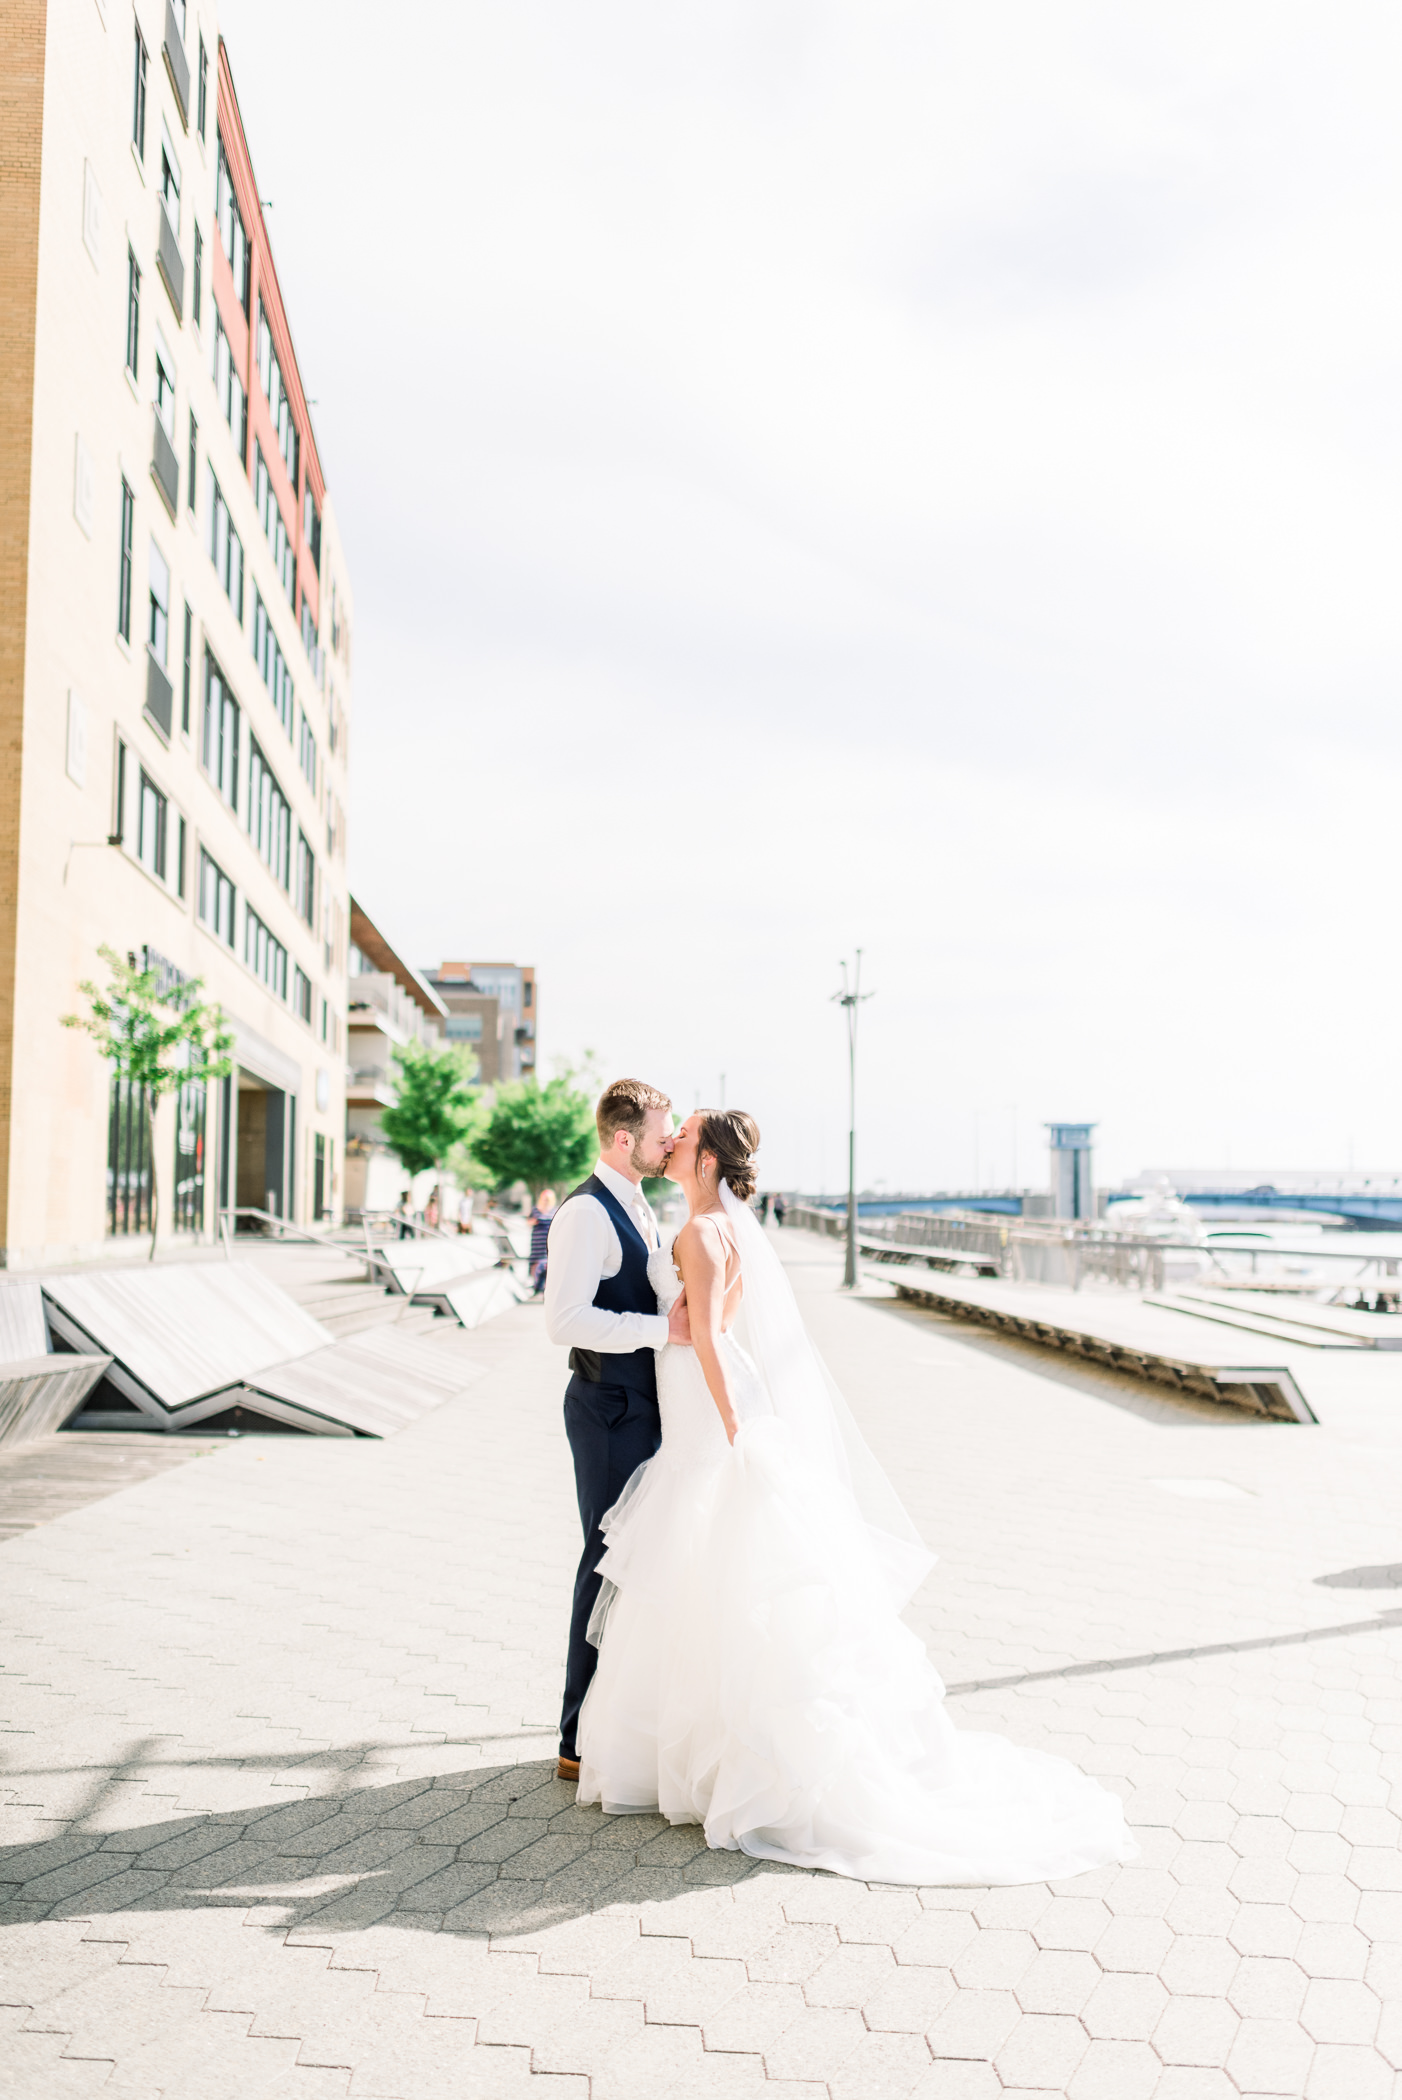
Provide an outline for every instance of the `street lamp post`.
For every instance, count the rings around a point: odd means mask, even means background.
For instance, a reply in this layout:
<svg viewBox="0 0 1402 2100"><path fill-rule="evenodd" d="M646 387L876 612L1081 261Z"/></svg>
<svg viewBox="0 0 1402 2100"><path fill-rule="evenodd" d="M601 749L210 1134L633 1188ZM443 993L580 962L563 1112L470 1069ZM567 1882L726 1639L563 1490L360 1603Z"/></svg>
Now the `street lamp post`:
<svg viewBox="0 0 1402 2100"><path fill-rule="evenodd" d="M874 994L862 994L860 988L862 953L860 948L855 951L855 959L850 983L847 962L842 960L842 989L831 997L844 1008L846 1014L849 1050L849 1168L844 1288L854 1289L858 1282L857 1259L857 1214L855 1128L855 1088L858 1008Z"/></svg>

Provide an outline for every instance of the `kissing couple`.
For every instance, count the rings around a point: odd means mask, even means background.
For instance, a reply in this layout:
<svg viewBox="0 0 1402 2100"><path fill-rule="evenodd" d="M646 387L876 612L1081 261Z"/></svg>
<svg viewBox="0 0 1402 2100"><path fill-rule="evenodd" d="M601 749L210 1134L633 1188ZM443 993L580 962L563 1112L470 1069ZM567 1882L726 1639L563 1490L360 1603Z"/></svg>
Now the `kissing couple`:
<svg viewBox="0 0 1402 2100"><path fill-rule="evenodd" d="M551 1340L570 1349L564 1409L585 1543L575 1582L561 1729L559 1775L578 1782L578 1800L612 1815L651 1813L703 1826L708 1845L887 1884L1005 1885L1058 1879L1136 1855L1119 1800L1068 1762L987 1733L955 1730L924 1646L899 1615L934 1562L810 1340L775 1245L752 1207L761 1132L740 1110L698 1111L675 1128L669 1097L638 1079L607 1086L596 1107L600 1157L591 1176L558 1208L550 1227L545 1316ZM687 1222L666 1245L641 1183L661 1174L681 1189Z"/></svg>

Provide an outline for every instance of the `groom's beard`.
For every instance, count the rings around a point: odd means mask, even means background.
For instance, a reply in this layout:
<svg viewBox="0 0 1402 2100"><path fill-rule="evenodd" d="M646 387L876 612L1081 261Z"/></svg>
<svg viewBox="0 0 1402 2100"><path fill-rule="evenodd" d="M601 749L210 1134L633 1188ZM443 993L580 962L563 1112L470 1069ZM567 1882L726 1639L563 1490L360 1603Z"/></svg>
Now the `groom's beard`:
<svg viewBox="0 0 1402 2100"><path fill-rule="evenodd" d="M652 1158L644 1157L640 1149L635 1156L638 1170L644 1178L656 1178L664 1175L670 1158L670 1151L661 1150Z"/></svg>

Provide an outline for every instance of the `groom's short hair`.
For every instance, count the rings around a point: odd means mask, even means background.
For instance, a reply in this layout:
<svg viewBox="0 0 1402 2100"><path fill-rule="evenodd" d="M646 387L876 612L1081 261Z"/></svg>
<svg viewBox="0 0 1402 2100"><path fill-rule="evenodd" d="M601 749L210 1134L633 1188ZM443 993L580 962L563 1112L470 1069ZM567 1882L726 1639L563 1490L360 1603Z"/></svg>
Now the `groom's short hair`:
<svg viewBox="0 0 1402 2100"><path fill-rule="evenodd" d="M619 1129L628 1130L636 1140L644 1134L647 1112L659 1109L670 1112L672 1105L669 1097L659 1090L637 1079L623 1078L613 1082L603 1091L596 1108L596 1123L601 1150L606 1151L612 1146L615 1134Z"/></svg>

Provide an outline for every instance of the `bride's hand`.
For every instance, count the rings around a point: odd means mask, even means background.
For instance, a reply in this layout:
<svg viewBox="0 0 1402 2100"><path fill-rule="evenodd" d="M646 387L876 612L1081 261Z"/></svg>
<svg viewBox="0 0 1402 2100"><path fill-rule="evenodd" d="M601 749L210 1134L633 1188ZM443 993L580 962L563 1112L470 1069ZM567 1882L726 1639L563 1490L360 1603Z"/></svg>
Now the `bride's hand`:
<svg viewBox="0 0 1402 2100"><path fill-rule="evenodd" d="M689 1348L692 1344L689 1314L687 1307L685 1289L671 1307L668 1316L668 1343Z"/></svg>

